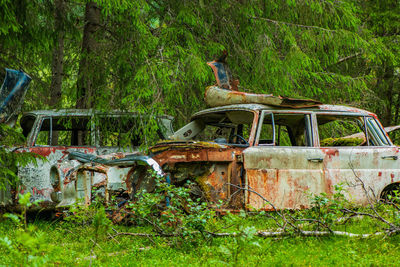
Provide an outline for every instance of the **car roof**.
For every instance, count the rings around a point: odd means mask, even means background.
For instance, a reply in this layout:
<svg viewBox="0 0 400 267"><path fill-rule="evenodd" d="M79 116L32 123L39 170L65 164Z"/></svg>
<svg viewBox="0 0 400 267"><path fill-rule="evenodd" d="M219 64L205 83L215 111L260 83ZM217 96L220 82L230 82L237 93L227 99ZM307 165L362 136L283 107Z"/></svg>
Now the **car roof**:
<svg viewBox="0 0 400 267"><path fill-rule="evenodd" d="M52 109L48 110L36 110L32 111L24 112L20 120L20 124L24 135L27 136L33 125L37 117L42 116L47 117L70 116L90 116L95 114L99 115L110 116L135 116L145 117L149 115L145 114L141 114L137 112L121 111L101 111L90 109ZM158 119L167 120L171 122L175 119L171 116L167 115L158 115L157 117Z"/></svg>
<svg viewBox="0 0 400 267"><path fill-rule="evenodd" d="M295 108L281 107L271 106L260 104L234 104L236 105L231 105L211 108L200 111L192 115L192 120L197 118L197 117L205 115L210 113L230 111L239 110L258 111L262 110L281 111L310 111L317 112L348 113L373 116L376 117L374 113L358 108L340 105L326 105L326 104L308 108Z"/></svg>
<svg viewBox="0 0 400 267"><path fill-rule="evenodd" d="M141 114L137 112L133 111L121 111L117 110L107 111L102 111L90 109L50 109L48 110L37 110L25 112L23 113L22 117L29 116L84 116L89 116L94 114L101 115L133 115L146 116L146 114ZM156 117L168 119L173 119L173 117L168 115L160 115Z"/></svg>

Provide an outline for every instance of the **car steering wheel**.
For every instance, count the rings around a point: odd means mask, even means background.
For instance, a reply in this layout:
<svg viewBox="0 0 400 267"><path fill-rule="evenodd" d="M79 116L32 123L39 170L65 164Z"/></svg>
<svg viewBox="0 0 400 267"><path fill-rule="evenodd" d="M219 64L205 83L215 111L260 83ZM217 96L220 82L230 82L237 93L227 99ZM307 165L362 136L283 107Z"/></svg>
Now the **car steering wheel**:
<svg viewBox="0 0 400 267"><path fill-rule="evenodd" d="M250 146L250 145L245 138L240 135L236 134L232 134L230 137L230 138L237 137L243 142L238 143L241 144L245 144L249 146Z"/></svg>

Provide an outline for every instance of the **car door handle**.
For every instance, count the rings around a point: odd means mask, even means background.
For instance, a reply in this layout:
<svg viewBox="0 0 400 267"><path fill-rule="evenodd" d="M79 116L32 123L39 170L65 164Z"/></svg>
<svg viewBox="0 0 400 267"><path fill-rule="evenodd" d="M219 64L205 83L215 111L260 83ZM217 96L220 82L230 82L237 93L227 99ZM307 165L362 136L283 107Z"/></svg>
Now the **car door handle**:
<svg viewBox="0 0 400 267"><path fill-rule="evenodd" d="M397 160L398 158L398 156L382 156L382 159L388 159Z"/></svg>
<svg viewBox="0 0 400 267"><path fill-rule="evenodd" d="M313 162L319 163L323 162L323 158L309 158L306 160Z"/></svg>

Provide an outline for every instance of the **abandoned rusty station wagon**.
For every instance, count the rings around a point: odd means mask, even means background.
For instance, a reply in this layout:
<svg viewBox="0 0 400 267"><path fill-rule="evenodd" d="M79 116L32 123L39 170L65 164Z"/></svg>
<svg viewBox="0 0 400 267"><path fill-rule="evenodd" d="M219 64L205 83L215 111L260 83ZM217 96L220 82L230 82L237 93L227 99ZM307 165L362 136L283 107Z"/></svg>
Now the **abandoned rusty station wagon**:
<svg viewBox="0 0 400 267"><path fill-rule="evenodd" d="M68 109L70 110L39 110L25 113L19 121L26 139L26 144L13 150L17 152L31 152L43 156L45 159L38 159L36 164L29 164L18 169L18 175L20 179L19 193L31 192L32 200L42 200L41 206L54 206L55 202L51 200L51 195L54 191L55 181L51 180L53 176L50 173L51 166L63 159L71 152L76 151L87 154L101 155L116 152L137 152L139 147L143 143L141 130L150 117L133 112L124 112L116 111L107 113L91 110ZM159 139L172 134L172 117L168 116L157 116ZM16 200L16 194L10 188L0 191L0 205L12 205Z"/></svg>
<svg viewBox="0 0 400 267"><path fill-rule="evenodd" d="M189 123L170 136L169 140L162 141L150 148L147 156L134 155L98 157L77 153L69 155L75 159L52 166L54 175L58 181L53 189L58 192L58 207L66 206L83 199L88 204L95 195L102 195L108 202L112 195L134 199L135 193L143 189L150 193L155 187L154 177L147 174L147 170L153 170L172 184L185 186L187 180L192 181L192 194L212 203L222 200L228 209L262 209L269 210L274 208L259 197L258 193L279 209L294 209L310 207L310 194L333 193L334 185L343 184L347 198L357 204L367 204L366 193L362 186L363 183L370 197L383 197L400 182L399 155L399 148L392 143L375 114L361 109L332 105L323 105L313 100L298 100L267 95L249 94L230 90L229 80L216 74L218 85L207 88L205 101L213 107L194 114ZM213 62L214 66L218 74L218 62Z"/></svg>

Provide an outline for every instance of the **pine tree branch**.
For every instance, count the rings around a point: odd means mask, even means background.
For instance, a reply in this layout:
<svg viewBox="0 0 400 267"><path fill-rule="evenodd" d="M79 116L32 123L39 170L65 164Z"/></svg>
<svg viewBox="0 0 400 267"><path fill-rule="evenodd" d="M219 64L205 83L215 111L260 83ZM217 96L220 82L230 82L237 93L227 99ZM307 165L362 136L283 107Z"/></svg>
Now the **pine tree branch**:
<svg viewBox="0 0 400 267"><path fill-rule="evenodd" d="M253 19L266 21L277 25L282 24L284 24L290 26L304 28L310 29L314 29L331 32L336 32L336 30L329 29L317 26L307 25L298 24L287 22L274 20L266 18L256 17L250 17L250 19Z"/></svg>
<svg viewBox="0 0 400 267"><path fill-rule="evenodd" d="M369 76L367 75L366 75L355 77L348 76L337 73L331 72L313 72L314 74L323 75L328 75L334 77L341 77L352 80L360 80L365 78Z"/></svg>
<svg viewBox="0 0 400 267"><path fill-rule="evenodd" d="M333 64L338 64L340 63L348 60L358 56L362 54L361 52L357 53L356 53L352 55L346 56L348 57L341 58L335 63Z"/></svg>

